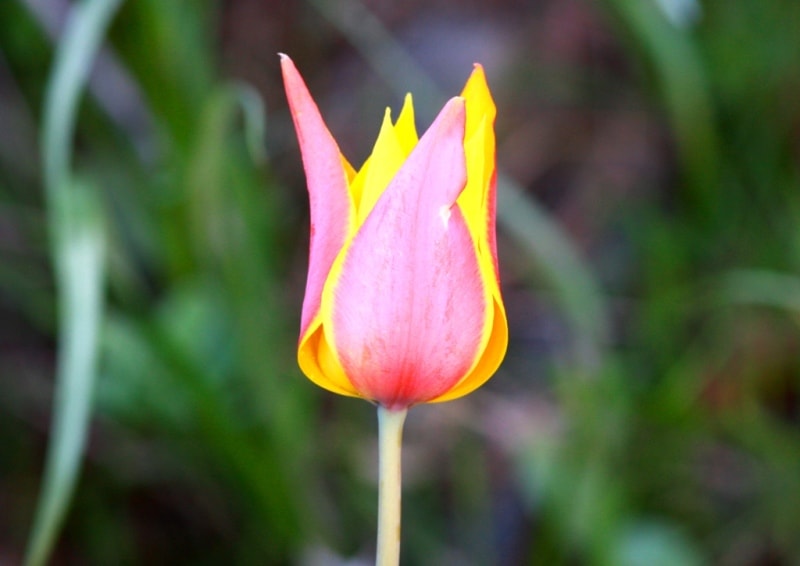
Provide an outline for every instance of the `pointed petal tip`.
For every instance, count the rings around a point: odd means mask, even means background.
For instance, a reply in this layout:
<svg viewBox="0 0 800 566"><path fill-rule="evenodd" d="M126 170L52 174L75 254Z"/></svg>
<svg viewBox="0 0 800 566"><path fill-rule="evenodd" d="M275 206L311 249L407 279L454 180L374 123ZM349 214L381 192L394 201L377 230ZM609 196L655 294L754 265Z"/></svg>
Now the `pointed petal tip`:
<svg viewBox="0 0 800 566"><path fill-rule="evenodd" d="M485 83L486 79L486 75L485 70L482 64L474 61L473 65L473 69L471 75L472 76L479 76L483 77Z"/></svg>
<svg viewBox="0 0 800 566"><path fill-rule="evenodd" d="M304 83L304 82L293 60L286 54L282 52L279 52L281 71L285 80L289 77L295 80L298 80Z"/></svg>
<svg viewBox="0 0 800 566"><path fill-rule="evenodd" d="M294 78L299 78L299 74L296 68L292 59L283 53L278 53L280 60L281 71L283 75L285 82L289 77Z"/></svg>
<svg viewBox="0 0 800 566"><path fill-rule="evenodd" d="M455 96L448 100L431 126L423 136L425 138L430 135L429 132L438 131L442 133L453 128L461 131L460 136L463 141L464 127L466 119L466 99L461 96Z"/></svg>
<svg viewBox="0 0 800 566"><path fill-rule="evenodd" d="M449 99L440 113L459 112L463 111L465 107L466 99L464 96L458 95L460 96L455 96Z"/></svg>
<svg viewBox="0 0 800 566"><path fill-rule="evenodd" d="M284 71L288 67L294 67L294 64L291 58L286 54L282 52L278 52L281 67Z"/></svg>

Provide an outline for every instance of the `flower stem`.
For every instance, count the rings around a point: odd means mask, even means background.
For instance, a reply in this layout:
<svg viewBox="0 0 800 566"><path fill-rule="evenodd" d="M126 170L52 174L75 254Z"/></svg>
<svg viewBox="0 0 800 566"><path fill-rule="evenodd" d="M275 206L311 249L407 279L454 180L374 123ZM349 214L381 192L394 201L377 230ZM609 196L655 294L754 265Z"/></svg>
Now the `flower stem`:
<svg viewBox="0 0 800 566"><path fill-rule="evenodd" d="M391 410L379 405L378 410L379 442L379 492L378 515L377 550L376 566L395 566L399 565L401 521L401 461L402 431L407 409Z"/></svg>

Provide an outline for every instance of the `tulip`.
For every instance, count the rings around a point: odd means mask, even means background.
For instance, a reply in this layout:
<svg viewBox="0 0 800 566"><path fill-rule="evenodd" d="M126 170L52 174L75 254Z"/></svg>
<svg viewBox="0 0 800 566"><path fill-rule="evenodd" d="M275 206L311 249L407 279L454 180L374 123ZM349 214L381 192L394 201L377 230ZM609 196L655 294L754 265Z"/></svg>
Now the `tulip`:
<svg viewBox="0 0 800 566"><path fill-rule="evenodd" d="M357 172L345 159L292 61L283 54L281 64L289 105L300 146L310 198L311 226L309 264L298 351L299 367L313 382L335 393L368 399L393 411L420 403L452 400L473 391L491 377L504 357L508 338L506 317L499 286L495 231L495 155L493 126L496 111L481 65L476 65L460 96L449 100L422 138L417 138L412 100L409 94L395 124L388 108L371 155Z"/></svg>
<svg viewBox="0 0 800 566"><path fill-rule="evenodd" d="M282 54L281 66L290 109L299 141L310 196L311 226L309 265L298 350L299 367L315 383L335 393L364 398L377 403L379 427L379 508L376 564L380 566L399 565L401 478L400 453L403 425L408 408L414 404L455 399L473 391L491 377L503 359L508 341L507 323L499 285L495 230L495 146L493 126L496 110L481 66L477 64L460 96L449 100L421 139L416 136L412 98L408 94L396 123L387 108L373 151L358 172L345 159L292 61Z"/></svg>

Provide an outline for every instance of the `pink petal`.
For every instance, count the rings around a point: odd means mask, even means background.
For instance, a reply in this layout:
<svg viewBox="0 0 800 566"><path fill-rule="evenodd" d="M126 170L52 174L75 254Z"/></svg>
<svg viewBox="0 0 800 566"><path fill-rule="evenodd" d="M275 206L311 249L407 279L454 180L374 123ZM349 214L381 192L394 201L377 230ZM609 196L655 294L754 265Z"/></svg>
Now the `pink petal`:
<svg viewBox="0 0 800 566"><path fill-rule="evenodd" d="M463 99L455 98L447 104L383 194L347 249L339 277L333 284L331 324L325 323L342 366L355 388L363 395L393 409L433 399L455 385L467 374L479 355L481 340L489 320L489 296L481 277L474 243L461 211L455 202L467 182L463 142L465 114Z"/></svg>
<svg viewBox="0 0 800 566"><path fill-rule="evenodd" d="M338 145L328 129L302 78L290 58L281 54L281 67L290 110L298 137L309 192L311 224L308 276L301 320L301 336L305 334L309 325L319 310L323 288L332 264L347 238L350 225L354 217L354 209L348 190L347 173Z"/></svg>

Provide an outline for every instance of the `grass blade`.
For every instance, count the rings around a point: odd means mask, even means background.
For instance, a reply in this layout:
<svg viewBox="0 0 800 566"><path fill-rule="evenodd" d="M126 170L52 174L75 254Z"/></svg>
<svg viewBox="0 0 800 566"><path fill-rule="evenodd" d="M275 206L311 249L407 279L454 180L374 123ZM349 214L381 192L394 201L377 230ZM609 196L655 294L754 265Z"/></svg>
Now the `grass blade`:
<svg viewBox="0 0 800 566"><path fill-rule="evenodd" d="M59 335L60 339L51 435L43 484L32 532L30 536L26 564L31 566L45 563L54 543L68 506L76 481L87 434L98 349L98 336L102 307L102 289L104 269L104 236L101 211L96 193L84 184L59 189L54 208L58 232L54 233L56 267L60 312Z"/></svg>
<svg viewBox="0 0 800 566"><path fill-rule="evenodd" d="M86 441L98 349L98 333L103 310L104 240L101 208L98 197L88 184L74 180L70 171L73 136L80 98L102 39L114 14L123 0L88 0L75 6L67 25L63 40L59 46L45 101L43 132L43 153L46 199L59 306L59 347L51 435L42 488L27 549L26 565L37 566L47 561L66 513L76 481Z"/></svg>
<svg viewBox="0 0 800 566"><path fill-rule="evenodd" d="M43 138L43 156L46 188L48 199L53 199L58 188L69 188L63 182L69 176L72 141L80 97L86 85L92 65L110 22L123 0L87 0L76 5L67 23L64 35L57 52L53 70L46 94L44 113Z"/></svg>

